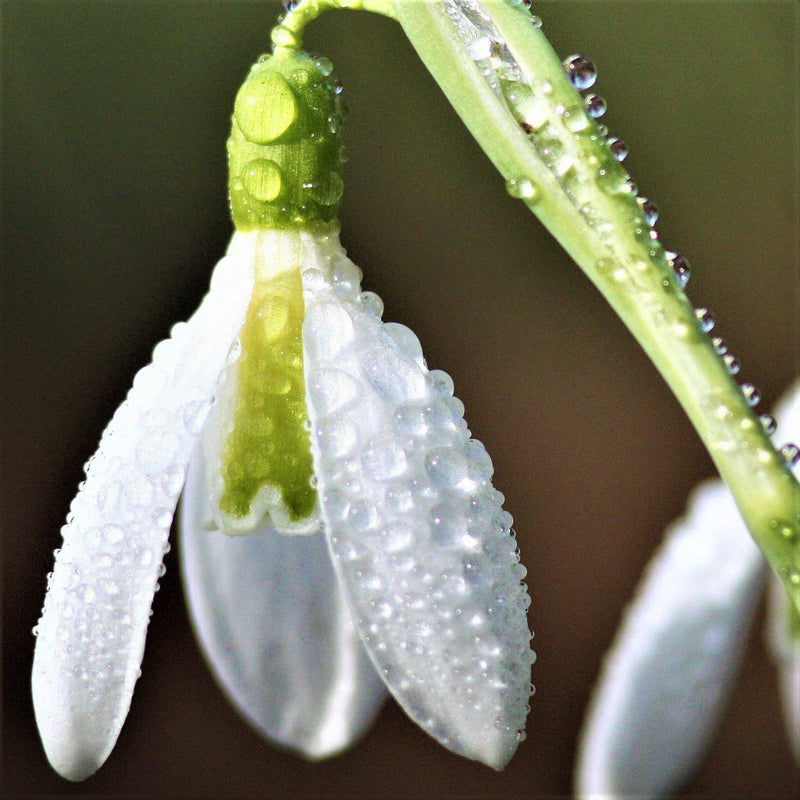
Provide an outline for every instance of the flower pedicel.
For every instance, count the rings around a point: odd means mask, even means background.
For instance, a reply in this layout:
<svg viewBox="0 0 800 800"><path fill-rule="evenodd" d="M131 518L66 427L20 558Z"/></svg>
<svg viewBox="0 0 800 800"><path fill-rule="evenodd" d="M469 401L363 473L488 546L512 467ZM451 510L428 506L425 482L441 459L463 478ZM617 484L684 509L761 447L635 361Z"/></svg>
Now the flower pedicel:
<svg viewBox="0 0 800 800"><path fill-rule="evenodd" d="M39 623L32 681L37 722L49 760L69 780L86 779L106 761L126 716L142 658L146 629L176 502L189 472L183 510L182 559L194 621L214 670L236 703L270 738L317 758L344 748L370 723L386 686L415 721L453 751L500 769L523 737L532 660L526 616L529 599L502 495L491 486L492 464L481 443L471 439L448 375L427 369L416 336L402 325L382 322L380 298L360 289L360 272L347 258L338 241L337 208L342 193L340 139L341 114L328 62L281 48L255 65L237 96L229 145L231 206L236 231L198 311L158 346L105 431L69 514Z"/></svg>

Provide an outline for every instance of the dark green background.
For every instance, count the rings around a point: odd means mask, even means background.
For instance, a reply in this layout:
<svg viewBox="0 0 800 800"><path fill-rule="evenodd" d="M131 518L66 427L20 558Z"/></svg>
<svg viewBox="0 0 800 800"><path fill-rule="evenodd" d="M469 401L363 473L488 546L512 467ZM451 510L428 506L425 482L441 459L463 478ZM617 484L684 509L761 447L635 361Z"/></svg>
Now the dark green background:
<svg viewBox="0 0 800 800"><path fill-rule="evenodd" d="M519 202L513 202L392 21L361 13L341 12L320 19L307 34L307 46L332 58L350 104L342 242L386 303L386 318L410 324L423 342L429 365L451 371L471 428L491 452L529 573L537 665L527 740L502 775L452 755L424 735L391 702L363 742L340 758L313 766L264 742L243 723L214 686L188 628L174 552L156 602L140 681L117 747L96 778L72 787L49 770L35 732L28 685L35 625L63 518L99 434L158 339L195 308L230 234L225 192L225 141L234 94L250 63L266 49L277 2L23 1L2 3L3 379L3 779L5 796L248 797L542 797L568 794L576 737L592 681L641 568L697 480L713 474L711 463L668 390L594 289ZM598 91L609 100L608 125L631 146L627 163L642 191L659 204L662 240L692 261L691 298L713 309L720 330L744 364L742 377L762 387L767 409L798 371L797 20L794 2L631 2L536 2L546 32L561 55L584 52L599 64ZM775 674L757 634L716 743L685 797L791 797L799 787L779 716Z"/></svg>

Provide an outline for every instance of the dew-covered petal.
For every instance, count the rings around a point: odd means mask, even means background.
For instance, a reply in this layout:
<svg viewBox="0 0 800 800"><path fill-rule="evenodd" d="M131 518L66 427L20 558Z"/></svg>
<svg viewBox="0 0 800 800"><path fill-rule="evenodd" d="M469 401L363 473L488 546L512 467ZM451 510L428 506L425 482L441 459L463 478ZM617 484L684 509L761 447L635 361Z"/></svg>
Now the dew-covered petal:
<svg viewBox="0 0 800 800"><path fill-rule="evenodd" d="M729 491L718 480L701 486L691 499L687 514L673 526L646 572L606 659L591 701L580 744L576 778L577 795L581 797L637 796L650 798L672 793L687 779L698 764L720 718L742 655L747 631L763 581L765 561L745 529Z"/></svg>
<svg viewBox="0 0 800 800"><path fill-rule="evenodd" d="M39 730L48 758L55 769L70 780L83 780L100 767L112 749L128 711L143 652L147 624L177 499L182 487L185 469L200 433L248 303L253 279L250 237L236 233L225 258L216 266L209 294L189 321L175 326L170 337L155 348L152 363L137 374L133 387L104 432L98 450L86 466L86 478L71 507L40 619L32 677L33 700Z"/></svg>
<svg viewBox="0 0 800 800"><path fill-rule="evenodd" d="M460 401L452 396L452 383L445 373L427 370L416 337L405 326L380 322L382 306L371 293L359 294L357 272L333 236L318 243L326 258L325 269L303 272L305 292L304 356L314 458L322 509L336 568L351 604L361 637L386 684L410 716L440 742L456 752L501 769L516 749L527 714L532 659L526 616L529 599L521 580L525 575L510 528L511 518L501 507L502 495L491 487L492 464L482 444L469 438Z"/></svg>
<svg viewBox="0 0 800 800"><path fill-rule="evenodd" d="M790 603L784 587L774 574L770 583L768 611L767 641L777 668L785 722L795 760L800 766L800 615ZM775 411L779 423L777 432L781 439L788 439L794 442L800 441L800 382L796 382ZM800 463L794 466L795 475L800 475Z"/></svg>
<svg viewBox="0 0 800 800"><path fill-rule="evenodd" d="M770 582L768 614L767 639L770 651L777 667L779 684L785 722L789 740L795 760L800 767L800 617L790 601L783 585L774 574Z"/></svg>
<svg viewBox="0 0 800 800"><path fill-rule="evenodd" d="M356 633L347 604L334 573L324 533L302 536L279 535L271 525L246 536L228 536L215 528L208 502L202 456L199 452L193 458L180 508L180 557L189 608L196 634L217 680L239 711L268 738L314 759L329 756L349 746L372 722L387 693Z"/></svg>

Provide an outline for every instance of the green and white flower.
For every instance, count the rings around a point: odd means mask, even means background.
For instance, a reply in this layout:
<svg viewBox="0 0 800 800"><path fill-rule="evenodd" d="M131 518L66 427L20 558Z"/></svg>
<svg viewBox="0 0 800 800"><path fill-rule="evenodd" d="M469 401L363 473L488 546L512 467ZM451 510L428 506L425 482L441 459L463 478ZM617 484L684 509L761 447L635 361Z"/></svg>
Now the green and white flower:
<svg viewBox="0 0 800 800"><path fill-rule="evenodd" d="M691 499L687 514L673 525L647 570L604 664L583 729L576 773L576 793L581 798L656 797L674 794L699 764L721 718L743 655L747 633L769 572L762 554L752 541L728 489L718 479L700 486ZM768 641L777 664L788 732L795 757L800 764L800 619L777 578L773 576L770 596ZM775 414L782 428L793 438L800 436L800 383L793 385Z"/></svg>
<svg viewBox="0 0 800 800"><path fill-rule="evenodd" d="M33 672L33 696L39 730L52 766L70 780L82 780L102 765L119 735L139 673L150 610L177 501L184 486L181 557L195 626L217 676L240 709L272 739L316 758L346 747L371 721L387 687L413 719L448 748L500 769L522 739L533 657L525 614L530 603L502 495L491 486L492 464L482 445L471 438L449 376L426 367L417 338L405 326L382 322L380 298L359 288L361 275L339 244L336 214L341 195L340 108L327 61L283 51L255 65L236 99L229 150L231 203L236 232L198 311L159 345L105 431L70 511L40 620Z"/></svg>

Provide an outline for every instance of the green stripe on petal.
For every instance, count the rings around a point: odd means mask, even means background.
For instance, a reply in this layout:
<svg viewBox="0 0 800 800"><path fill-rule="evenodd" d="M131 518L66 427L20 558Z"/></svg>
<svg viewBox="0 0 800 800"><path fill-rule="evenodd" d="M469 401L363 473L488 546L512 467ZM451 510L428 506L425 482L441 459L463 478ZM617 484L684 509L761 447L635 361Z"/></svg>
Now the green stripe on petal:
<svg viewBox="0 0 800 800"><path fill-rule="evenodd" d="M313 468L308 430L303 367L302 328L305 313L299 264L284 264L276 252L257 257L255 286L245 322L240 336L241 352L238 363L238 387L232 428L224 444L222 473L224 489L220 501L220 510L224 516L240 519L250 517L258 493L279 494L289 520L296 523L313 515L316 507L316 492L312 484Z"/></svg>

